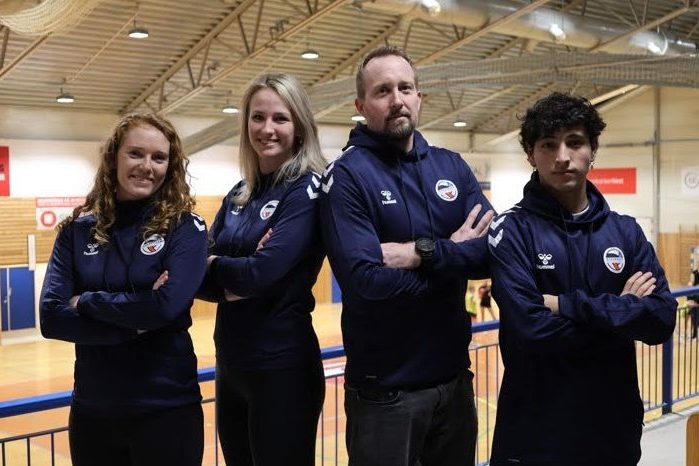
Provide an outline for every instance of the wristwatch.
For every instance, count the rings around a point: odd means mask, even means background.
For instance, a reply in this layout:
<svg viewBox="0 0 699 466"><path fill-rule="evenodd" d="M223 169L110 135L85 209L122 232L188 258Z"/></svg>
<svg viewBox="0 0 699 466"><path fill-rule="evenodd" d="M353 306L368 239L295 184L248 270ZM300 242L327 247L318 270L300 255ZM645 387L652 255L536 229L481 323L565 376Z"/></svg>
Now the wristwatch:
<svg viewBox="0 0 699 466"><path fill-rule="evenodd" d="M428 270L432 267L434 250L435 250L435 245L433 240L429 238L419 238L415 240L415 251L419 257L420 255L421 261L420 268L423 269Z"/></svg>

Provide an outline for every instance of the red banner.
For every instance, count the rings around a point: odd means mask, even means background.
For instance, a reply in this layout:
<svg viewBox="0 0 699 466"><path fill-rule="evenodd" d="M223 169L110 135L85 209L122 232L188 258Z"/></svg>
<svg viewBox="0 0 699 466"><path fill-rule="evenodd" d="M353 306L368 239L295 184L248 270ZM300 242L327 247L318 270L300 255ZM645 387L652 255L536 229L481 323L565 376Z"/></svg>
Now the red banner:
<svg viewBox="0 0 699 466"><path fill-rule="evenodd" d="M0 196L10 196L10 182L9 159L9 148L6 146L0 146Z"/></svg>
<svg viewBox="0 0 699 466"><path fill-rule="evenodd" d="M604 194L636 194L636 168L594 168L588 172L587 178Z"/></svg>

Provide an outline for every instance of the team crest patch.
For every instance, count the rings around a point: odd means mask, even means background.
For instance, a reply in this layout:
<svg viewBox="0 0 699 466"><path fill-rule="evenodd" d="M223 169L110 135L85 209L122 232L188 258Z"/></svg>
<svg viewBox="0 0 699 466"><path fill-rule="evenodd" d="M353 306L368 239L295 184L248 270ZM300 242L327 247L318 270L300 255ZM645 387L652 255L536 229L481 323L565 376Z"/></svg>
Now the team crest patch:
<svg viewBox="0 0 699 466"><path fill-rule="evenodd" d="M145 255L153 255L157 253L162 250L165 244L165 240L163 236L155 234L144 240L140 247L140 251Z"/></svg>
<svg viewBox="0 0 699 466"><path fill-rule="evenodd" d="M435 188L437 195L442 199L449 202L454 201L458 196L458 190L456 186L451 180L442 180L437 181Z"/></svg>
<svg viewBox="0 0 699 466"><path fill-rule="evenodd" d="M605 250L603 255L603 259L606 266L611 272L616 273L621 273L625 265L625 258L623 252L617 247L610 247Z"/></svg>
<svg viewBox="0 0 699 466"><path fill-rule="evenodd" d="M267 220L272 216L276 209L279 202L278 200L271 200L266 203L260 210L260 218L263 220Z"/></svg>

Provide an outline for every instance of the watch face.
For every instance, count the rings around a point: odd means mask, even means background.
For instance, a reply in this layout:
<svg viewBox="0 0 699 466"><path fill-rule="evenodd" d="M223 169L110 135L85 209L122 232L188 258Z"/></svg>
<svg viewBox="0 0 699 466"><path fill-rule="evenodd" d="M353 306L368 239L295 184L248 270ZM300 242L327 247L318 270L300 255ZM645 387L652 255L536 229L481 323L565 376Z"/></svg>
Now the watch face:
<svg viewBox="0 0 699 466"><path fill-rule="evenodd" d="M435 249L433 240L426 238L417 239L415 244L416 250L422 253L432 253Z"/></svg>

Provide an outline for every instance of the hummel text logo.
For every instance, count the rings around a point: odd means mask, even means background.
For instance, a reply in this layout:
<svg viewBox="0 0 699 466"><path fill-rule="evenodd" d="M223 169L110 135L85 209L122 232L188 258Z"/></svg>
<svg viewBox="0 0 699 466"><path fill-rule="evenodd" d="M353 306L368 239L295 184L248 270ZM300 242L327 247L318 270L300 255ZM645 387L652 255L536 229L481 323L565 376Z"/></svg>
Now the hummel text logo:
<svg viewBox="0 0 699 466"><path fill-rule="evenodd" d="M539 260L541 263L540 264L536 264L537 269L541 269L540 270L544 269L551 270L555 269L555 264L551 264L550 261L552 260L552 256L551 254L543 253L539 253L537 256Z"/></svg>
<svg viewBox="0 0 699 466"><path fill-rule="evenodd" d="M384 199L382 199L382 204L385 205L392 204L396 204L397 200L392 198L392 194L391 191L387 190L383 190L382 189L381 194Z"/></svg>

